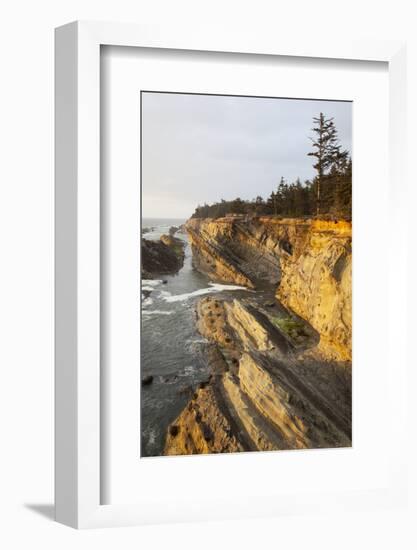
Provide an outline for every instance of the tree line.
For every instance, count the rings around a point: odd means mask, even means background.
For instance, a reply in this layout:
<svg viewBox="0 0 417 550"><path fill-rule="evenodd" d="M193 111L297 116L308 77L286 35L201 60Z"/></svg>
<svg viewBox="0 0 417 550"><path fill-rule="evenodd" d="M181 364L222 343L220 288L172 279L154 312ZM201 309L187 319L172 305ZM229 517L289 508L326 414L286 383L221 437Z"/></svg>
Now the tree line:
<svg viewBox="0 0 417 550"><path fill-rule="evenodd" d="M314 167L316 174L312 180L306 180L302 182L299 178L292 182L288 182L282 177L276 188L265 198L258 196L251 200L243 200L239 197L231 201L222 200L211 205L205 204L197 207L192 218L217 218L232 214L267 215L289 217L325 217L343 219L351 219L352 197L352 161L348 151L341 148L333 118L326 118L322 112L319 116L313 118L314 124L312 142L312 149L306 155L314 157Z"/></svg>

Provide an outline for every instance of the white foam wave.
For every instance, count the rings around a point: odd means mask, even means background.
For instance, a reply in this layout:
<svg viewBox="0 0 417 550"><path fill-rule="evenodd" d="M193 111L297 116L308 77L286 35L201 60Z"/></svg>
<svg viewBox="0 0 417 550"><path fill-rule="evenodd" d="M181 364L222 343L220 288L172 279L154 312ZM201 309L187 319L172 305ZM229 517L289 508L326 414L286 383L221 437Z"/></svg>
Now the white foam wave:
<svg viewBox="0 0 417 550"><path fill-rule="evenodd" d="M191 365L189 365L184 367L184 371L179 376L183 377L184 376L188 376L194 374L195 370L196 370L195 366Z"/></svg>
<svg viewBox="0 0 417 550"><path fill-rule="evenodd" d="M209 286L213 288L217 291L230 290L250 290L246 287L245 287L237 285L231 285L215 283L209 282Z"/></svg>
<svg viewBox="0 0 417 550"><path fill-rule="evenodd" d="M189 345L199 344L208 343L208 340L204 338L196 338L192 339L187 339L185 343Z"/></svg>
<svg viewBox="0 0 417 550"><path fill-rule="evenodd" d="M197 290L193 292L177 295L168 296L164 297L164 300L169 303L185 301L187 299L199 296L216 292L228 291L239 290L249 290L245 287L236 285L226 285L215 283L209 283L209 288L205 288Z"/></svg>
<svg viewBox="0 0 417 550"><path fill-rule="evenodd" d="M148 443L151 445L155 444L156 438L156 434L154 430L150 430L149 435Z"/></svg>
<svg viewBox="0 0 417 550"><path fill-rule="evenodd" d="M144 288L143 284L144 285L151 287L153 287L157 286L163 282L162 280L146 279L142 279L142 288Z"/></svg>
<svg viewBox="0 0 417 550"><path fill-rule="evenodd" d="M142 315L170 315L174 313L174 311L153 310L152 310L143 310L142 313Z"/></svg>

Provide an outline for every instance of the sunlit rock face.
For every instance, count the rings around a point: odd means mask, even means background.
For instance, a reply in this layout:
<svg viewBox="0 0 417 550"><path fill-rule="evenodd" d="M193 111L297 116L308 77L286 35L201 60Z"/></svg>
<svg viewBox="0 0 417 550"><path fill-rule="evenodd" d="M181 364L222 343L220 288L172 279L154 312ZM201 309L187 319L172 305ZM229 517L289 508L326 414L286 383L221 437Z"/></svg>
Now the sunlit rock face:
<svg viewBox="0 0 417 550"><path fill-rule="evenodd" d="M343 221L306 220L302 219L252 218L240 218L202 219L190 219L186 225L192 248L194 266L214 280L232 282L253 289L269 284L276 288L276 297L289 309L310 323L320 336L318 347L321 353L332 359L351 360L351 275L352 271L351 252L351 223Z"/></svg>
<svg viewBox="0 0 417 550"><path fill-rule="evenodd" d="M351 245L351 224L346 222L335 222L312 221L302 246L295 240L292 254L282 254L281 258L282 274L280 283L277 289L277 298L298 315L309 322L320 335L319 350L330 359L351 360L352 324L352 268Z"/></svg>
<svg viewBox="0 0 417 550"><path fill-rule="evenodd" d="M225 452L237 452L245 450L233 432L228 418L222 411L218 389L213 384L204 388L199 388L186 407L173 424L169 427L164 451L165 455L211 454Z"/></svg>
<svg viewBox="0 0 417 550"><path fill-rule="evenodd" d="M166 438L165 454L184 454L343 447L351 446L351 224L343 221L307 220L303 219L241 218L191 219L185 224L192 248L194 266L214 280L238 284L252 290L237 298L207 297L200 299L196 305L196 328L208 342L208 358L211 375L197 390L185 409L171 425Z"/></svg>
<svg viewBox="0 0 417 550"><path fill-rule="evenodd" d="M197 329L210 342L209 360L211 373L209 379L198 388L186 407L170 426L167 435L164 453L169 455L339 447L349 447L351 443L351 412L350 373L346 367L324 361L309 362L302 358L286 336L272 323L275 313L256 306L256 298L226 300L206 296L197 303Z"/></svg>

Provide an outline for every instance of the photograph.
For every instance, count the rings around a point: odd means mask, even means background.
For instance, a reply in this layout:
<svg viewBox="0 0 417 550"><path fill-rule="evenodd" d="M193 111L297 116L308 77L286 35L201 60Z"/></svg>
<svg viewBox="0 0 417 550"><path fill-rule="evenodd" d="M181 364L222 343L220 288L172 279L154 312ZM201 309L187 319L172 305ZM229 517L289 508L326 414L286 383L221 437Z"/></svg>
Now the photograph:
<svg viewBox="0 0 417 550"><path fill-rule="evenodd" d="M140 246L140 335L140 457L268 451L347 448L352 447L352 102L322 98L290 98L223 95L150 90L140 92L140 185L141 189Z"/></svg>
<svg viewBox="0 0 417 550"><path fill-rule="evenodd" d="M335 7L335 2L202 2L164 0L128 2L19 0L2 3L2 183L1 347L2 385L1 550L115 550L210 550L214 547L259 550L281 546L286 550L359 550L367 545L378 550L417 550L417 439L412 435L417 422L417 374L414 345L417 266L416 251L417 50L415 2L351 3Z"/></svg>

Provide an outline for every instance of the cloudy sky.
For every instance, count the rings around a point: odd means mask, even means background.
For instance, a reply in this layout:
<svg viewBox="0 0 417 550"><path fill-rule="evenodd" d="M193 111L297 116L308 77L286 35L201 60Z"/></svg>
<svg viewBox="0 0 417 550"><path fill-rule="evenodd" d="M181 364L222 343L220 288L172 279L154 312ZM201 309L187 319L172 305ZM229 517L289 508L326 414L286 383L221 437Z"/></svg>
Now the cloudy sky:
<svg viewBox="0 0 417 550"><path fill-rule="evenodd" d="M251 199L259 195L266 197L275 189L282 175L289 182L299 177L303 180L314 177L313 158L306 155L311 150L312 118L322 112L328 117L333 116L342 146L351 151L352 104L348 102L195 95L142 92L142 216L156 218L188 218L198 204L209 203L236 198Z"/></svg>

